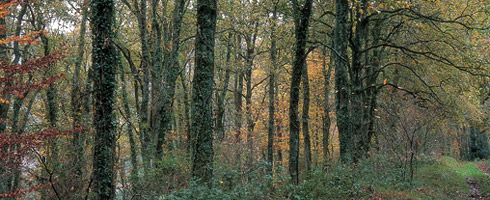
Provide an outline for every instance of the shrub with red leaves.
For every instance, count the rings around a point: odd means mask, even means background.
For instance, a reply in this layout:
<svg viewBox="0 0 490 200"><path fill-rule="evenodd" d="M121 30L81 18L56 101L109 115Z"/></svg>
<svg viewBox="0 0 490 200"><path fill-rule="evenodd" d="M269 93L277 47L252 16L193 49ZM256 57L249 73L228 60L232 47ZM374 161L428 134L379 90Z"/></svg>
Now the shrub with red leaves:
<svg viewBox="0 0 490 200"><path fill-rule="evenodd" d="M22 78L25 75L31 75L44 72L63 58L63 54L60 50L43 57L26 59L22 64L18 63L9 63L8 58L0 58L0 106L7 109L0 109L0 116L7 116L5 115L10 105L9 99L13 96L23 99L25 94L30 91L43 89L47 86L64 77L64 75L60 74L47 77L26 80ZM28 134L10 133L0 130L0 184L7 182L14 170L22 169L24 160L36 150L41 147L48 141L53 140L61 136L71 134L81 130L73 130L63 131L49 128ZM29 32L21 36L5 37L6 27L0 25L0 46L5 50L8 44L15 42L19 44L39 44L36 38L46 32L40 31L35 31ZM0 185L0 198L16 198L24 195L27 193L39 190L48 186L38 184L29 188L15 189L10 189L4 185ZM9 1L0 1L0 18L3 18L9 14L9 9L15 9L14 7L25 2L13 0ZM7 119L0 118L0 124L3 130L7 130L5 125L9 123Z"/></svg>

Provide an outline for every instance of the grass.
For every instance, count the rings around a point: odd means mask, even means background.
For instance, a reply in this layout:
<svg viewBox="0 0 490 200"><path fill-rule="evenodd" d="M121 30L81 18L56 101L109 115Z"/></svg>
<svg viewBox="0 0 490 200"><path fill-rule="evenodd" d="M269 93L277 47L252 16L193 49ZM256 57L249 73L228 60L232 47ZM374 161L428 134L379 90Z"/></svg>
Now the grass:
<svg viewBox="0 0 490 200"><path fill-rule="evenodd" d="M381 199L467 199L469 194L469 186L466 181L466 177L470 177L478 182L482 196L489 198L490 196L490 176L484 174L481 170L477 169L477 165L476 162L470 162L458 161L450 157L441 157L441 158L432 163L421 164L418 168L414 178L414 185L415 186L399 190L396 188L379 189Z"/></svg>

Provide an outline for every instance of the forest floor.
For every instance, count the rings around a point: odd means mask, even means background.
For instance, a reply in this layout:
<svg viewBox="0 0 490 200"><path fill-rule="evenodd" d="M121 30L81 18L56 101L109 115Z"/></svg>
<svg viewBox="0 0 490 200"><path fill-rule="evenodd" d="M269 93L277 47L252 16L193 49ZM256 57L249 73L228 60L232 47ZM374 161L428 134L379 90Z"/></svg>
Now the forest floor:
<svg viewBox="0 0 490 200"><path fill-rule="evenodd" d="M474 162L458 161L453 158L447 157L441 157L436 163L424 164L418 166L417 172L414 177L414 185L417 186L399 190L395 190L391 188L386 190L380 188L377 190L375 199L473 199L477 200L482 199L490 199L490 177L487 173L490 168L489 163L484 161Z"/></svg>

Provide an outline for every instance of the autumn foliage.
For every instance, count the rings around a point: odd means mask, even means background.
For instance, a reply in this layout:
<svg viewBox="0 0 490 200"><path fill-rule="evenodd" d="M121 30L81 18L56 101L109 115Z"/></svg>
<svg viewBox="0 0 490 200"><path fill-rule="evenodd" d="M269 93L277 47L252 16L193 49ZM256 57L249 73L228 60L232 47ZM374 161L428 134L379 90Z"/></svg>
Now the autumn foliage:
<svg viewBox="0 0 490 200"><path fill-rule="evenodd" d="M47 56L35 58L23 58L23 63L11 63L7 52L0 64L0 104L8 109L11 103L9 99L14 96L21 99L29 92L46 88L49 84L53 84L57 80L64 77L63 73L50 76L36 76L36 74L47 71L52 66L62 59L63 55L62 51L56 51ZM63 131L52 128L42 128L40 130L23 134L17 132L8 126L12 123L7 119L1 119L0 123L4 125L4 133L0 133L0 181L8 179L15 170L20 170L25 162L26 156L30 153L43 146L46 141L53 140L60 136L71 134L78 131L77 129L67 131ZM21 36L6 36L6 26L0 26L0 35L5 37L0 38L0 48L7 49L9 44L15 43L20 44L38 44L38 37L47 34L43 31L36 31L28 32ZM47 185L39 185L27 188L14 189L8 192L0 191L0 198L15 198L29 192L39 190ZM12 1L0 3L0 18L4 19L9 13L8 11L16 6L26 2ZM28 79L23 78L25 74L33 77Z"/></svg>

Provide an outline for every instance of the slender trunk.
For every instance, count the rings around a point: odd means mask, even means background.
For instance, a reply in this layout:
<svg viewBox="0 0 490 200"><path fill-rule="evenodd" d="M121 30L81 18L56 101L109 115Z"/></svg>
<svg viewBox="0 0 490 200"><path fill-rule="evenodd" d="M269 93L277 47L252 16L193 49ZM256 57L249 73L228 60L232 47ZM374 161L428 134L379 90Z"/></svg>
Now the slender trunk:
<svg viewBox="0 0 490 200"><path fill-rule="evenodd" d="M255 22L255 27L253 35L246 39L247 48L246 63L245 77L246 83L246 91L245 100L246 108L247 130L247 140L246 138L247 145L247 149L248 153L246 162L247 166L251 167L254 157L254 151L253 147L254 143L254 137L253 133L255 125L253 114L252 105L252 78L253 64L255 55L255 43L257 31L258 24L259 23Z"/></svg>
<svg viewBox="0 0 490 200"><path fill-rule="evenodd" d="M191 151L191 147L190 142L191 138L190 131L190 126L191 124L189 114L189 96L187 87L185 79L185 78L181 73L181 82L183 90L184 98L183 97L184 105L184 112L185 128L186 126L185 130L187 142L186 147L188 152L190 153Z"/></svg>
<svg viewBox="0 0 490 200"><path fill-rule="evenodd" d="M126 121L127 125L126 128L128 135L129 142L130 148L131 172L131 182L133 186L132 189L133 195L139 192L139 185L140 183L138 173L137 150L135 139L135 137L133 131L134 126L132 122L131 111L129 106L127 90L126 86L125 73L123 68L121 64L121 73L120 78L121 82L122 100Z"/></svg>
<svg viewBox="0 0 490 200"><path fill-rule="evenodd" d="M19 165L15 165L17 166L11 170L13 170L13 174L6 174L6 178L8 181L7 185L8 191L13 191L18 189L18 185L20 177L21 170ZM15 30L14 35L16 36L20 36L22 29L22 24L23 18L27 10L27 4L23 4L16 18ZM13 108L13 115L11 121L18 121L19 113L23 100L17 97L14 98L15 102ZM13 51L14 59L12 63L17 64L21 61L21 50L19 46L19 41L14 41L13 47ZM16 145L11 149L6 150L11 151L11 155L13 152L18 153L16 152L20 147L20 145ZM10 95L7 98L6 101L10 101ZM16 131L17 127L13 127L13 131ZM7 111L8 113L8 105L6 105ZM5 132L5 127L3 127L4 130ZM11 162L10 160L6 162ZM7 114L5 117L8 117ZM3 118L1 119L7 119Z"/></svg>
<svg viewBox="0 0 490 200"><path fill-rule="evenodd" d="M147 0L141 0L139 7L139 11L137 15L138 19L138 25L140 38L141 48L141 68L143 72L143 76L141 86L141 97L140 114L139 112L140 120L139 127L141 132L140 136L141 136L140 140L141 142L143 162L146 175L151 168L152 164L152 159L153 155L152 150L152 143L150 135L150 129L148 108L150 99L150 66L151 62L150 57L150 52L149 37L147 25ZM135 6L137 5L135 2Z"/></svg>
<svg viewBox="0 0 490 200"><path fill-rule="evenodd" d="M173 114L173 101L175 94L176 81L178 76L179 71L178 58L180 50L180 44L181 26L182 24L185 6L185 0L177 0L173 15L172 44L169 61L165 61L164 81L162 90L161 95L161 100L159 108L159 126L157 142L157 147L156 151L157 155L157 158L161 158L163 155L163 146L166 133L171 129L170 125L172 120Z"/></svg>
<svg viewBox="0 0 490 200"><path fill-rule="evenodd" d="M274 131L275 109L275 72L277 65L277 59L276 34L275 30L277 24L276 19L277 21L277 4L274 4L272 16L273 16L272 20L271 33L271 41L270 56L272 65L269 72L269 89L268 93L269 97L269 106L268 104L269 112L268 126L267 147L267 162L269 163L268 172L271 176L273 173L274 160L273 158L274 136Z"/></svg>
<svg viewBox="0 0 490 200"><path fill-rule="evenodd" d="M327 71L327 65L326 61L327 53L326 49L323 49L323 65L324 85L324 97L323 108L324 112L322 118L322 130L323 136L322 140L323 144L323 164L326 165L329 157L329 141L331 121L330 116L330 106L329 102L330 98L330 90L331 74L333 66L333 60L331 56L330 57L330 64Z"/></svg>
<svg viewBox="0 0 490 200"><path fill-rule="evenodd" d="M19 127L19 117L20 111L24 101L24 98L14 97L13 109L12 122L12 131L16 136L20 136ZM19 182L21 173L21 168L17 167L13 169L13 174L10 178L12 183L10 189L8 190L13 191L18 190L19 186ZM16 145L13 149L10 150L11 154L16 153L21 146L20 145Z"/></svg>
<svg viewBox="0 0 490 200"><path fill-rule="evenodd" d="M367 154L367 151L369 151L371 146L371 140L373 139L375 132L375 110L377 106L377 97L379 93L378 87L370 87L366 90L365 107L365 119L367 128L367 135L364 139L363 144L364 154ZM366 86L376 85L379 73L379 62L381 58L382 54L381 50L374 49L371 53L366 51L366 62L369 62L370 67L366 69L366 77L369 77L365 80L367 81ZM370 32L372 40L372 45L377 45L381 37L379 33L381 28L381 23L377 23Z"/></svg>
<svg viewBox="0 0 490 200"><path fill-rule="evenodd" d="M241 148L240 150L241 144L240 146L241 140L242 116L242 112L243 92L243 74L241 70L237 70L235 77L235 88L234 95L235 117L235 143L237 146L236 157L235 161L236 160L239 164L241 160Z"/></svg>
<svg viewBox="0 0 490 200"><path fill-rule="evenodd" d="M224 138L224 131L225 133L224 126L225 104L225 100L227 91L228 89L230 76L231 74L230 66L231 62L231 48L232 43L228 42L227 46L226 63L226 68L225 75L223 83L224 84L220 94L218 96L217 117L216 122L216 126L217 134L219 142L222 142ZM233 34L229 34L229 38L231 41L232 35Z"/></svg>
<svg viewBox="0 0 490 200"><path fill-rule="evenodd" d="M27 110L24 112L23 119L21 124L19 124L20 120L19 119L19 112L25 98L23 98L15 97L14 108L13 107L14 113L14 120L12 126L12 132L18 136L22 135L28 122L28 119L33 103L37 96L40 90L36 90L29 101L27 106ZM19 187L21 174L21 170L17 167L15 170L14 168L13 182L12 186L10 190L10 191L14 191L18 189ZM26 97L29 93L29 91L27 91L23 93L24 97ZM14 148L18 148L21 146L17 146ZM32 79L32 76L28 77Z"/></svg>
<svg viewBox="0 0 490 200"><path fill-rule="evenodd" d="M303 70L306 66L306 56L307 58L306 45L307 40L313 0L306 0L304 7L299 5L297 1L293 0L295 30L296 45L295 50L295 59L293 65L290 94L290 98L289 117L290 121L289 125L290 129L289 146L290 146L289 157L289 172L292 178L292 183L296 185L299 183L299 172L298 168L299 160L299 143L300 121L298 116L299 98L300 86Z"/></svg>
<svg viewBox="0 0 490 200"><path fill-rule="evenodd" d="M213 146L213 129L212 102L214 79L214 55L215 37L217 10L217 4L216 0L197 0L197 34L196 38L195 67L193 83L192 108L192 124L191 129L192 157L191 176L193 181L197 181L201 185L206 185L212 188L213 166L214 153Z"/></svg>
<svg viewBox="0 0 490 200"><path fill-rule="evenodd" d="M55 84L51 82L48 86L46 91L47 109L47 115L50 128L55 129L57 128L57 123L58 103L56 98L57 96L57 90ZM58 162L58 143L56 139L48 141L50 152L48 155L49 161L47 163ZM46 36L41 36L41 38L44 50L44 56L48 56L50 53L50 49L49 40ZM49 78L55 74L54 70L54 66L48 66L48 70L46 74ZM38 20L42 20L39 17Z"/></svg>
<svg viewBox="0 0 490 200"><path fill-rule="evenodd" d="M312 161L311 142L309 130L309 116L310 98L309 81L307 65L305 64L303 67L303 75L302 79L303 91L303 95L302 126L302 130L304 138L304 143L305 145L304 150L305 160L305 164L306 170L310 170L311 169Z"/></svg>
<svg viewBox="0 0 490 200"><path fill-rule="evenodd" d="M94 147L93 174L95 199L102 200L114 199L115 195L114 172L116 135L115 130L116 127L114 109L115 100L114 95L115 85L115 67L117 64L117 57L114 45L114 34L113 30L114 22L114 0L92 0L91 5L92 18L91 22L93 33L92 61L95 74L95 103L94 101L95 113L94 122L96 131L95 134Z"/></svg>
<svg viewBox="0 0 490 200"><path fill-rule="evenodd" d="M73 125L74 129L80 128L82 123L82 112L80 78L81 67L82 65L84 53L86 30L86 24L88 20L88 0L84 0L82 6L82 18L80 27L78 49L78 53L77 57L75 61L75 67L73 76L72 87L72 94L71 98ZM83 187L82 181L84 161L83 157L84 151L84 144L82 136L79 132L75 132L73 136L72 144L75 152L73 159L74 168L73 170L76 181L75 181L74 189L77 194Z"/></svg>

